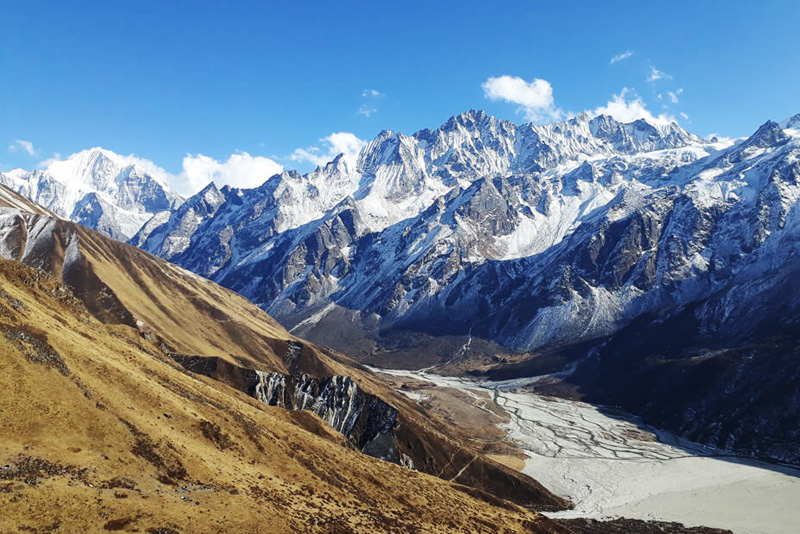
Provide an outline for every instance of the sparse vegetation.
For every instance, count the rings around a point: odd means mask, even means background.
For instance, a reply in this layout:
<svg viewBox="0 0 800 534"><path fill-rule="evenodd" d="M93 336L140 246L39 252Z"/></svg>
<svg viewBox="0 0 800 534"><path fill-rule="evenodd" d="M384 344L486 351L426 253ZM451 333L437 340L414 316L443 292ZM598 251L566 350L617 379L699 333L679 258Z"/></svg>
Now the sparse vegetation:
<svg viewBox="0 0 800 534"><path fill-rule="evenodd" d="M50 367L55 369L63 375L68 376L71 372L60 356L48 342L46 334L26 325L13 327L0 324L0 332L2 332L5 338L13 344L15 348L24 354L27 359L32 362Z"/></svg>
<svg viewBox="0 0 800 534"><path fill-rule="evenodd" d="M26 333L0 336L1 387L16 393L0 397L3 422L10 425L0 438L11 455L0 460L0 499L0 532L35 532L134 531L162 534L252 532L281 533L289 531L370 533L389 530L402 533L434 531L446 516L457 531L486 532L486 526L475 518L503 527L510 532L519 531L523 521L537 519L536 513L518 509L509 511L453 489L449 483L369 458L344 446L341 439L310 413L300 417L277 408L269 408L218 381L189 373L167 358L153 358L160 350L130 327L90 321L48 291L4 280L7 292L27 306L26 312L36 329L14 318L0 317L4 330ZM70 363L69 374L48 372L60 359L45 357L34 366L25 351L54 355ZM38 276L17 263L0 261L0 279L8 268L19 278ZM346 365L328 356L316 355L309 346L309 357L319 357L335 370Z"/></svg>
<svg viewBox="0 0 800 534"><path fill-rule="evenodd" d="M214 443L219 449L224 450L232 446L233 442L230 436L226 433L222 432L220 426L214 423L204 420L199 423L200 430L205 437Z"/></svg>

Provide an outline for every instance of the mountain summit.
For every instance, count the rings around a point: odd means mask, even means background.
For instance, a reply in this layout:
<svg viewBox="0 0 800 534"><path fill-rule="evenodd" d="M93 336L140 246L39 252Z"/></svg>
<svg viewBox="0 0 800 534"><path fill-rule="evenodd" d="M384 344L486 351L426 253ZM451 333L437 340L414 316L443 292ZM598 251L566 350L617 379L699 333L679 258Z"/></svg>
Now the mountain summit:
<svg viewBox="0 0 800 534"><path fill-rule="evenodd" d="M99 231L105 235L120 240L127 240L146 222L160 211L176 208L182 203L182 198L174 192L160 179L129 158L101 148L97 147L76 153L66 159L50 163L44 170L24 171L20 169L0 174L0 183L59 215Z"/></svg>

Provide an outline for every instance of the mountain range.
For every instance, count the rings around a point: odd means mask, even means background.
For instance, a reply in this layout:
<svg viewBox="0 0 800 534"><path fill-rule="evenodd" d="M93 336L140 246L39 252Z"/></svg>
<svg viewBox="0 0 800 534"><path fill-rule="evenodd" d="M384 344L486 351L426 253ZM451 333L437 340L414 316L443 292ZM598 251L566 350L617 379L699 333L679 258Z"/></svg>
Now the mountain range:
<svg viewBox="0 0 800 534"><path fill-rule="evenodd" d="M242 293L287 325L314 339L328 316L338 311L355 316L365 338L400 329L440 335L468 335L522 351L610 334L644 313L698 300L732 283L739 271L768 268L774 252L788 253L778 243L795 230L790 212L797 199L797 116L783 128L769 121L749 138L735 143L703 140L674 125L657 126L641 120L624 125L609 117L583 115L550 126L514 125L474 111L455 116L435 131L425 130L409 136L384 131L355 158L343 155L306 176L286 171L253 190L208 187L181 206L148 222L131 243Z"/></svg>
<svg viewBox="0 0 800 534"><path fill-rule="evenodd" d="M439 128L408 135L384 130L356 155L342 155L304 176L292 171L269 177L255 189L210 186L154 215L131 239L130 243L244 295L298 335L348 353L356 359L387 366L442 367L497 377L558 373L572 393L596 402L620 404L653 422L726 450L797 463L800 437L788 421L800 412L796 350L797 291L794 285L800 228L796 206L800 193L800 114L780 123L768 121L745 140L703 139L672 123L620 122L608 116L582 115L546 126L505 122L478 111L468 111L450 119Z"/></svg>

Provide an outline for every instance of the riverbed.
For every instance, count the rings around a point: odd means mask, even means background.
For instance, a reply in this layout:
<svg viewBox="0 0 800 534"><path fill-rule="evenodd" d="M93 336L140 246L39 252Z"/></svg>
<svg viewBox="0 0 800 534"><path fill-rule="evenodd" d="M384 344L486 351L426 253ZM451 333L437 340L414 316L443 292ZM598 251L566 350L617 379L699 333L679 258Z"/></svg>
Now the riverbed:
<svg viewBox="0 0 800 534"><path fill-rule="evenodd" d="M557 494L569 498L575 505L575 509L546 515L563 518L584 517L597 519L619 517L680 522L688 526L707 526L730 529L737 534L797 534L800 530L800 471L734 456L678 438L671 434L645 425L636 418L617 410L604 409L580 402L538 395L524 389L536 378L498 382L481 382L459 377L446 377L427 372L373 369L378 372L425 382L437 387L484 394L470 396L478 402L486 402L486 394L508 414L508 421L501 424L506 440L523 450L527 457L523 471Z"/></svg>

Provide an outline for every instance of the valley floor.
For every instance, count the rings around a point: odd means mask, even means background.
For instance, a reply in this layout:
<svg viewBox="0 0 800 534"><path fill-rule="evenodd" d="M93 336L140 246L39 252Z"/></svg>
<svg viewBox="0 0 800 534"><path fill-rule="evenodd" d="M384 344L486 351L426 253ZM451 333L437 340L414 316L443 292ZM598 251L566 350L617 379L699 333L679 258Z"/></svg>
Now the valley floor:
<svg viewBox="0 0 800 534"><path fill-rule="evenodd" d="M601 518L620 517L679 522L689 526L707 526L730 529L737 534L795 534L800 523L800 471L731 456L648 427L629 415L618 411L601 409L585 403L538 395L524 390L532 381L479 382L464 378L446 377L426 372L373 369L407 382L400 391L423 403L433 389L449 388L469 395L478 409L486 410L489 397L492 406L504 410L507 416L500 426L505 432L504 440L522 449L526 456L523 471L536 479L552 491L575 502L574 510L546 515L558 518Z"/></svg>

